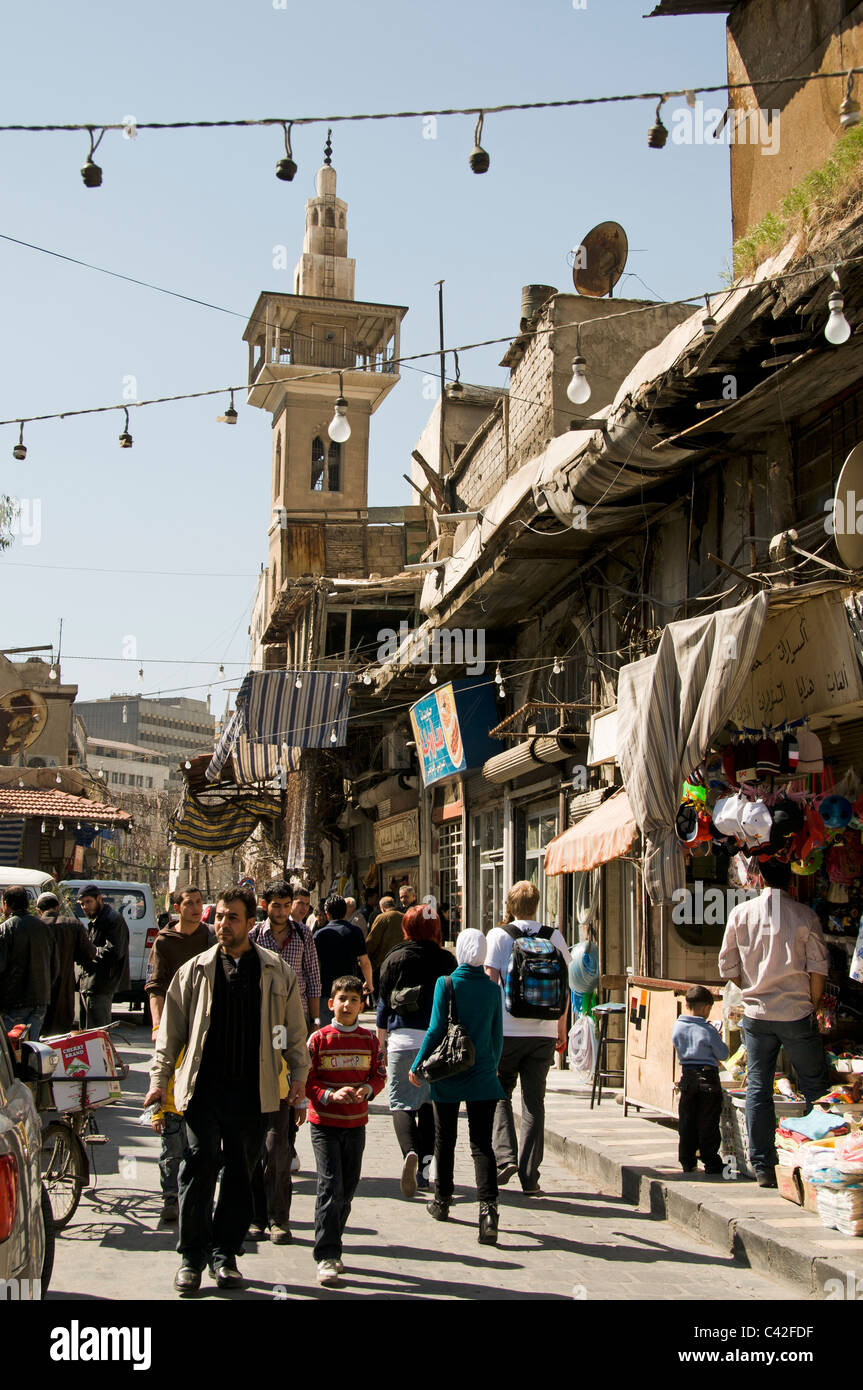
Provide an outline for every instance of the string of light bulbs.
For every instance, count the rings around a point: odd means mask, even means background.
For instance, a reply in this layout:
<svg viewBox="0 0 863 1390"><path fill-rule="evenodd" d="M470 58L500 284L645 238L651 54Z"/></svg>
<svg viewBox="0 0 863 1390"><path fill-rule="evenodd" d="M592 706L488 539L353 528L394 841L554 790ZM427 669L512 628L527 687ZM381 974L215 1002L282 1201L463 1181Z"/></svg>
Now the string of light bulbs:
<svg viewBox="0 0 863 1390"><path fill-rule="evenodd" d="M573 374L566 393L573 404L584 404L590 398L591 390L586 374L587 363L580 351L580 333L611 320L617 321L629 315L650 312L663 305L692 303L705 300L706 310L701 326L705 337L712 337L719 328L712 312L711 300L756 287L762 282L751 280L709 291L701 291L669 301L652 301L633 309L597 317L585 322L530 330L535 337L575 327L577 337L577 351L572 363ZM238 413L234 405L234 393L250 390L250 382L239 385L177 394L144 400L40 414L35 416L14 416L0 421L0 426L19 424L19 438L12 452L15 459L26 460L27 451L23 441L23 425L101 413L123 412L125 425L119 439L121 447L129 448L133 442L128 426L129 410L211 396L229 396L229 405L217 421L232 425L237 423ZM798 279L800 275L828 271L835 287L828 299L829 318L824 331L828 341L836 347L847 341L853 331L844 313L844 304L838 268L863 261L863 254L835 262L803 267L771 276L771 281ZM344 369L318 369L291 377L292 383L324 377L339 377L339 394L334 403L334 413L328 427L329 438L343 444L350 436L350 425L346 413L349 403L343 396ZM444 349L444 355L454 355L457 375L452 385L461 387L457 354L512 342L513 334L509 334ZM387 366L400 366L441 356L441 347L388 359ZM346 370L367 373L377 371L373 366L357 366Z"/></svg>
<svg viewBox="0 0 863 1390"><path fill-rule="evenodd" d="M0 124L0 133L38 133L79 132L88 135L89 149L81 175L86 188L101 187L104 170L92 158L107 132L121 132L127 139L136 138L140 131L280 127L283 133L285 153L276 163L275 174L280 181L291 182L299 169L290 143L293 126L327 125L450 117L475 117L474 144L469 156L469 166L477 175L489 172L490 156L480 143L484 120L489 115L648 101L657 103L655 119L648 133L648 147L662 149L669 134L661 119L662 105L674 98L685 98L692 107L700 96L804 84L814 81L845 79L845 96L839 108L839 119L845 130L861 123L861 109L853 94L854 79L863 69L854 66L826 72L790 75L756 82L738 81L653 91L455 108L428 108L423 110L306 116L207 120L199 119L172 122L140 121L129 116L122 122Z"/></svg>

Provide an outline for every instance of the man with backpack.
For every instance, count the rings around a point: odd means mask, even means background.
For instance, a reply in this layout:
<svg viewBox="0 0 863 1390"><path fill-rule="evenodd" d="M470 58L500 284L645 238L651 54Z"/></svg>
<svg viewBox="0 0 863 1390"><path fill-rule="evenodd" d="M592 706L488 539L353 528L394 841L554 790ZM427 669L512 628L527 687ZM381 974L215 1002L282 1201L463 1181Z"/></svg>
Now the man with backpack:
<svg viewBox="0 0 863 1390"><path fill-rule="evenodd" d="M561 932L541 925L535 918L540 890L530 881L520 881L509 890L506 902L509 924L493 929L487 936L486 974L501 986L503 1001L503 1048L497 1074L506 1094L496 1105L493 1142L499 1185L504 1185L517 1172L525 1195L542 1195L539 1177L544 1148L544 1102L547 1077L557 1046L565 1046L569 997L568 978L569 952ZM517 1147L511 1099L516 1082L520 1080L522 1117L520 1143Z"/></svg>

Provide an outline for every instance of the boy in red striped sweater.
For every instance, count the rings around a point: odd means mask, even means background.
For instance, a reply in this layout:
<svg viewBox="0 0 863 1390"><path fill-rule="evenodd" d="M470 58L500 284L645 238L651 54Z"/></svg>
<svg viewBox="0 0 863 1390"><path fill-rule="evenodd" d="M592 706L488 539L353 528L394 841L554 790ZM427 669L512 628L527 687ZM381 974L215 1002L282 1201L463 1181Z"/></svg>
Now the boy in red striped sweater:
<svg viewBox="0 0 863 1390"><path fill-rule="evenodd" d="M355 976L343 976L334 981L329 1005L334 1020L311 1035L308 1042L312 1065L305 1085L310 1108L308 1116L317 1172L314 1255L317 1265L317 1280L321 1285L335 1285L342 1270L342 1237L360 1176L370 1098L379 1093L386 1081L376 1035L356 1024L363 1004L363 983Z"/></svg>

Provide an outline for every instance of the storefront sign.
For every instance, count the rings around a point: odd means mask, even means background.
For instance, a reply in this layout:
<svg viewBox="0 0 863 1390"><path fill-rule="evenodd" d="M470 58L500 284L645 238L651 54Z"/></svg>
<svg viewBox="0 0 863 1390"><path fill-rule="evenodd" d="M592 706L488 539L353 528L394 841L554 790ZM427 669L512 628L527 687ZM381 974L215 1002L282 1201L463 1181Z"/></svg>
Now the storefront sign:
<svg viewBox="0 0 863 1390"><path fill-rule="evenodd" d="M386 864L398 859L419 856L419 810L415 809L380 821L374 824L374 850L376 862Z"/></svg>
<svg viewBox="0 0 863 1390"><path fill-rule="evenodd" d="M731 714L731 722L750 728L776 727L784 722L823 713L863 699L863 684L846 613L841 599L823 595L775 613L766 621L751 674L742 698Z"/></svg>
<svg viewBox="0 0 863 1390"><path fill-rule="evenodd" d="M486 682L459 681L441 686L412 706L410 715L425 786L480 765L500 747L498 741L489 739L488 730L498 720L493 697Z"/></svg>

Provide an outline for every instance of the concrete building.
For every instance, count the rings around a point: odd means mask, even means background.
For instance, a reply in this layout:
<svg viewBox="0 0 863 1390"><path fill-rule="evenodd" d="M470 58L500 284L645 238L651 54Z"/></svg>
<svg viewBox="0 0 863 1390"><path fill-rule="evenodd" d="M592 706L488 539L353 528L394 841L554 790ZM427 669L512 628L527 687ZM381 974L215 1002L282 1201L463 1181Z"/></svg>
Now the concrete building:
<svg viewBox="0 0 863 1390"><path fill-rule="evenodd" d="M117 694L106 700L77 702L74 710L84 721L89 739L106 740L145 749L157 755L158 760L168 771L168 786L180 786L179 764L187 757L213 750L215 721L207 702L181 697L145 697Z"/></svg>
<svg viewBox="0 0 863 1390"><path fill-rule="evenodd" d="M168 768L157 753L150 749L132 744L103 738L87 737L87 765L89 770L105 782L111 794L119 791L159 792L167 788L170 774Z"/></svg>

